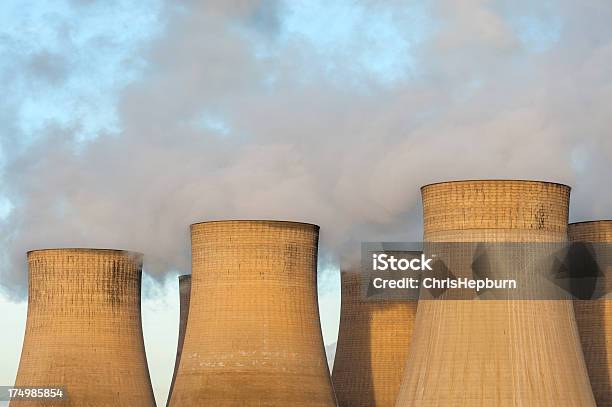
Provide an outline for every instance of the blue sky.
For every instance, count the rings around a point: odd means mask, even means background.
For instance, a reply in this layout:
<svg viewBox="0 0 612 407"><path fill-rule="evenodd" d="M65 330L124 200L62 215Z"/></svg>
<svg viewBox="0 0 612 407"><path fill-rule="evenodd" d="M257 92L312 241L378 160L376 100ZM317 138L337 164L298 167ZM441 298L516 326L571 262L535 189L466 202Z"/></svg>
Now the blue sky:
<svg viewBox="0 0 612 407"><path fill-rule="evenodd" d="M335 342L339 309L339 271L356 252L362 240L419 240L420 232L418 185L442 179L500 177L549 179L574 184L573 218L611 217L612 194L597 187L612 158L608 120L611 94L608 82L612 7L602 0L583 7L563 1L476 1L459 7L453 1L250 1L174 2L169 0L57 1L3 1L0 8L0 229L3 249L0 253L0 310L5 328L16 334L0 337L0 385L13 383L24 324L25 250L48 246L110 246L143 251L148 260L143 319L149 361L158 403L164 402L172 370L178 313L177 273L189 272L187 224L213 218L269 217L310 221L322 225L320 287L322 323L326 344Z"/></svg>
<svg viewBox="0 0 612 407"><path fill-rule="evenodd" d="M150 63L141 51L164 35L168 11L161 0L100 2L96 1L60 1L54 2L9 0L3 3L0 21L2 27L0 72L6 97L2 99L4 116L20 137L19 144L34 140L50 125L71 129L78 140L122 132L116 108L120 93L126 86L142 77ZM430 14L430 2L398 2L374 6L350 0L330 1L297 1L284 4L266 0L255 6L247 18L236 23L229 21L228 25L239 26L257 58L272 59L285 48L297 45L311 50L315 59L309 61L313 68L335 78L342 86L358 87L360 81L367 80L390 86L397 82L413 79L419 75L418 46L445 24ZM554 14L554 4L548 1L549 6L508 13L508 23L526 49L531 52L544 52L558 41L563 24L562 17ZM212 113L204 112L196 124L206 126L225 134L231 126ZM307 69L293 73L308 78ZM273 78L275 66L270 66L269 78ZM278 13L273 17L261 17L272 12ZM181 8L182 12L189 13L189 8Z"/></svg>
<svg viewBox="0 0 612 407"><path fill-rule="evenodd" d="M117 93L126 85L137 78L146 67L146 62L136 54L140 47L163 30L160 19L161 2L157 1L127 2L116 1L111 3L58 1L54 2L30 1L9 1L3 3L0 19L3 35L1 45L3 82L11 96L7 102L14 110L14 118L18 131L28 138L33 138L51 123L64 127L79 126L78 137L95 137L102 133L119 131L116 109Z"/></svg>

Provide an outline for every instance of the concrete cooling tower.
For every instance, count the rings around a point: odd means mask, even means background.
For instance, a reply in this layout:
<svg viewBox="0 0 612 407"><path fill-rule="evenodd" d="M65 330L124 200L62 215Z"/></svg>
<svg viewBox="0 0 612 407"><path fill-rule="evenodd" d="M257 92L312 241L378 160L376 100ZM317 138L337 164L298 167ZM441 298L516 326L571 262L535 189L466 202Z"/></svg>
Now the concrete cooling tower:
<svg viewBox="0 0 612 407"><path fill-rule="evenodd" d="M397 406L595 406L580 344L571 300L484 300L420 299L412 342L398 399ZM490 181L445 182L422 187L424 214L424 242L429 242L566 242L568 207L570 188L559 184L531 181ZM464 262L463 253L449 253L452 261Z"/></svg>
<svg viewBox="0 0 612 407"><path fill-rule="evenodd" d="M168 405L172 393L181 357L184 340L185 331L188 317L189 310L191 283L191 275L181 275L179 278L179 296L180 306L179 331L177 349L175 361L175 365L170 389L168 397Z"/></svg>
<svg viewBox="0 0 612 407"><path fill-rule="evenodd" d="M341 311L339 332L332 377L339 407L394 407L396 401L412 335L417 306L417 301L383 300L369 301L364 299L360 285L363 280L357 272L341 272Z"/></svg>
<svg viewBox="0 0 612 407"><path fill-rule="evenodd" d="M598 406L612 406L612 299L608 297L595 300L578 300L574 301L575 314L585 359L594 395ZM612 220L574 223L568 226L568 235L571 242L587 242L607 244L612 243ZM600 251L599 256L606 256L605 260L600 258L600 265L603 276L602 282L608 292L611 283L610 279L612 274L610 252L607 247Z"/></svg>
<svg viewBox="0 0 612 407"><path fill-rule="evenodd" d="M17 406L155 406L145 353L141 323L141 284L142 254L116 250L79 249L51 249L28 252L29 280L29 292L26 330L15 386L42 387L64 387L68 399L61 401L21 401L10 404Z"/></svg>
<svg viewBox="0 0 612 407"><path fill-rule="evenodd" d="M205 405L218 407L233 406L336 406L325 354L319 320L316 277L318 241L318 226L309 224L277 221L214 221L191 225L192 251L192 278L190 310L180 363L169 406L190 406Z"/></svg>

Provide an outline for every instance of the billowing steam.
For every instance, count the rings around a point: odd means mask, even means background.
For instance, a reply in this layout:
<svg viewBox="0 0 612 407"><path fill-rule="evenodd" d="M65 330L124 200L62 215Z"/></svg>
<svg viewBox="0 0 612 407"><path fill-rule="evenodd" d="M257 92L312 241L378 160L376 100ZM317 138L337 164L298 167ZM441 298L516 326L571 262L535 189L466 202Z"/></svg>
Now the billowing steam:
<svg viewBox="0 0 612 407"><path fill-rule="evenodd" d="M161 33L133 52L147 64L141 75L118 93L118 132L80 140L78 124L47 123L33 143L18 144L20 135L9 110L4 108L3 163L0 192L15 206L0 223L2 266L0 284L16 296L25 292L25 251L36 248L69 246L122 248L145 253L145 268L156 275L171 270L189 272L189 223L210 219L235 218L269 218L314 222L321 226L324 259L340 263L358 252L361 240L416 240L421 236L419 185L434 181L465 178L534 178L573 184L575 218L612 217L611 161L612 65L612 4L605 0L584 3L559 1L553 8L530 2L432 1L418 9L407 9L403 3L364 1L353 6L362 14L347 15L343 1L319 3L329 9L326 21L308 21L313 2L232 1L167 3L162 10L165 25ZM57 87L63 84L61 58L50 65L38 63L37 70L56 72Z"/></svg>

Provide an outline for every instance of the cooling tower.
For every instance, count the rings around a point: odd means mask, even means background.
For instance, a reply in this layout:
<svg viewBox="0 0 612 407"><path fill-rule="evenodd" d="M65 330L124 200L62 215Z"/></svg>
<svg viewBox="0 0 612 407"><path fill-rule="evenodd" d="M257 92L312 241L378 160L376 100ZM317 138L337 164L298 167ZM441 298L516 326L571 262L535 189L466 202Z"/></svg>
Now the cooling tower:
<svg viewBox="0 0 612 407"><path fill-rule="evenodd" d="M28 252L29 278L29 291L27 320L22 352L15 386L42 387L62 386L67 393L67 400L51 402L15 402L19 406L151 406L155 405L145 353L141 323L141 284L142 254L116 250L79 249L51 249Z"/></svg>
<svg viewBox="0 0 612 407"><path fill-rule="evenodd" d="M612 406L612 300L608 297L596 300L578 300L574 301L575 314L585 359L594 395L598 406ZM602 221L583 222L570 224L568 230L569 240L575 242L589 242L605 244L612 243L612 220ZM605 260L599 257L601 270L603 274L603 284L609 289L612 272L609 251L605 246L599 252L599 256L606 256Z"/></svg>
<svg viewBox="0 0 612 407"><path fill-rule="evenodd" d="M595 406L582 353L571 300L419 300L414 332L397 406ZM430 242L566 242L568 206L570 188L559 184L531 181L491 181L445 182L422 187L424 214L424 241ZM452 259L461 260L462 253L450 253Z"/></svg>
<svg viewBox="0 0 612 407"><path fill-rule="evenodd" d="M360 287L361 281L365 282L357 272L341 272L341 311L339 332L332 377L339 407L394 407L396 400L411 339L417 306L416 301L382 300L365 300Z"/></svg>
<svg viewBox="0 0 612 407"><path fill-rule="evenodd" d="M168 397L168 404L171 397L181 357L182 350L189 309L191 282L191 275L183 275L179 277L179 285L180 307L179 328L179 332L176 357L174 370L170 389Z"/></svg>
<svg viewBox="0 0 612 407"><path fill-rule="evenodd" d="M192 285L189 315L183 349L170 406L185 406L208 405L217 407L234 406L336 406L324 349L319 320L316 277L318 237L318 225L276 221L214 221L191 225L192 251Z"/></svg>

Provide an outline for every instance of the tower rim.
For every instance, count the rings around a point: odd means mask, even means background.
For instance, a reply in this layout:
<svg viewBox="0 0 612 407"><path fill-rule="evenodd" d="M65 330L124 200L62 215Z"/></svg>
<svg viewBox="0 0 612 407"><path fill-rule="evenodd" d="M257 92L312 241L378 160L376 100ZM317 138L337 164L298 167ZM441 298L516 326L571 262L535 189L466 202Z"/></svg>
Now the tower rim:
<svg viewBox="0 0 612 407"><path fill-rule="evenodd" d="M83 253L97 253L101 254L106 253L115 253L128 255L142 258L144 254L140 252L122 249L100 248L74 247L58 247L54 248L49 248L33 249L26 252L26 254L28 257L33 254L41 253L56 252L73 251Z"/></svg>
<svg viewBox="0 0 612 407"><path fill-rule="evenodd" d="M606 223L612 223L612 219L598 219L596 220L588 220L573 222L569 223L568 226L584 224Z"/></svg>
<svg viewBox="0 0 612 407"><path fill-rule="evenodd" d="M293 221L287 220L265 219L219 219L217 220L209 220L192 223L189 228L192 228L196 226L201 225L216 223L259 223L263 224L268 223L277 223L288 224L313 227L320 230L320 226L316 224L308 222Z"/></svg>
<svg viewBox="0 0 612 407"><path fill-rule="evenodd" d="M495 178L491 179L466 179L452 180L440 181L426 184L420 187L421 191L428 187L444 184L474 183L483 182L518 182L528 184L544 184L555 185L560 186L566 188L571 191L572 187L566 184L558 182L541 180L533 179L510 179Z"/></svg>

